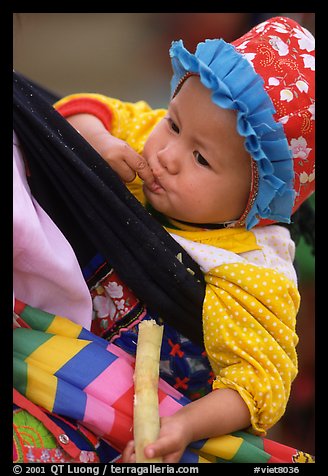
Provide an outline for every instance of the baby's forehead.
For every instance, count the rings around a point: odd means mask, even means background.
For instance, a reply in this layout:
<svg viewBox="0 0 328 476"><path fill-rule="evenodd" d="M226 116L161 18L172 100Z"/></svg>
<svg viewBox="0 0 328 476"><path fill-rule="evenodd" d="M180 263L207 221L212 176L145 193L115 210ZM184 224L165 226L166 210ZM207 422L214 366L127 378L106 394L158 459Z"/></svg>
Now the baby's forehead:
<svg viewBox="0 0 328 476"><path fill-rule="evenodd" d="M180 114L192 115L196 123L199 117L200 124L206 123L209 127L213 123L219 130L223 124L226 127L233 126L234 130L237 126L237 111L230 108L223 108L214 101L212 96L213 92L202 83L198 75L194 75L185 80L176 93L171 99L169 103L169 109L179 115Z"/></svg>
<svg viewBox="0 0 328 476"><path fill-rule="evenodd" d="M190 75L176 88L175 92L171 98L169 105L172 106L176 106L179 108L185 108L189 109L193 108L199 110L203 108L207 105L211 105L216 106L211 98L211 90L204 86L201 81L199 75Z"/></svg>
<svg viewBox="0 0 328 476"><path fill-rule="evenodd" d="M212 101L211 91L203 86L195 87L195 83L191 83L193 78L189 78L181 88L176 96L170 101L170 105L168 111L170 117L176 124L183 137L190 141L193 147L200 148L199 151L204 153L208 157L220 157L221 162L227 160L231 160L232 155L241 156L249 156L244 144L245 138L237 131L237 111L230 109L226 109L219 106ZM224 154L226 158L222 157Z"/></svg>

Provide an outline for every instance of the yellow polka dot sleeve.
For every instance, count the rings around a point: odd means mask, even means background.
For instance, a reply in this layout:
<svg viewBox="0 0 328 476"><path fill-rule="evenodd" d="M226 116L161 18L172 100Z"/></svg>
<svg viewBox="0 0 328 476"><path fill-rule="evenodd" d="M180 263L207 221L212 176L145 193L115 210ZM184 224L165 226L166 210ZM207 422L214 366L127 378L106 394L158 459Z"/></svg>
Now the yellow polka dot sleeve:
<svg viewBox="0 0 328 476"><path fill-rule="evenodd" d="M143 100L134 104L128 103L115 103L114 108L117 112L117 119L111 132L115 136L126 141L135 151L141 154L145 143L149 135L158 122L165 116L167 110L159 109L151 110L149 106Z"/></svg>
<svg viewBox="0 0 328 476"><path fill-rule="evenodd" d="M84 113L96 115L101 120L112 135L127 142L131 147L139 153L142 153L145 141L154 127L165 115L167 109L153 109L144 101L139 101L134 103L126 102L100 94L92 93L78 93L64 97L53 105L65 118L70 115Z"/></svg>
<svg viewBox="0 0 328 476"><path fill-rule="evenodd" d="M102 121L105 127L113 136L125 141L138 153L142 154L145 143L149 135L158 122L166 115L167 109L151 109L149 105L144 101L139 101L135 103L126 102L100 94L94 93L78 93L66 96L54 104L57 111L66 118L76 114L90 114L95 116ZM145 205L145 199L142 188L142 181L137 175L135 180L127 185L129 189L142 204Z"/></svg>
<svg viewBox="0 0 328 476"><path fill-rule="evenodd" d="M206 274L206 293L203 309L204 340L206 351L216 377L213 383L213 389L229 388L237 390L248 406L251 416L252 430L258 434L265 434L268 429L278 421L285 411L290 392L291 384L297 373L297 356L295 348L298 340L295 330L296 316L300 301L299 294L293 282L281 274L271 269L242 263L219 265Z"/></svg>

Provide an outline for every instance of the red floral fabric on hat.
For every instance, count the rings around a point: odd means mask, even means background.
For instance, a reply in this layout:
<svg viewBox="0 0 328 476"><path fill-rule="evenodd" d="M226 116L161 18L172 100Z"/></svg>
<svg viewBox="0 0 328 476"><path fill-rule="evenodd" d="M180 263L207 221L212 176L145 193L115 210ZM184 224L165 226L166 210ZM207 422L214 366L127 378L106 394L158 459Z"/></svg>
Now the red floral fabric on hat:
<svg viewBox="0 0 328 476"><path fill-rule="evenodd" d="M232 43L239 52L251 63L255 70L264 80L264 88L269 95L276 111L274 116L275 120L280 122L283 126L294 161L294 188L296 196L293 208L293 214L304 200L312 194L315 188L315 42L312 34L291 19L284 17L275 17L258 25L236 41ZM266 224L267 220L261 220L259 224Z"/></svg>

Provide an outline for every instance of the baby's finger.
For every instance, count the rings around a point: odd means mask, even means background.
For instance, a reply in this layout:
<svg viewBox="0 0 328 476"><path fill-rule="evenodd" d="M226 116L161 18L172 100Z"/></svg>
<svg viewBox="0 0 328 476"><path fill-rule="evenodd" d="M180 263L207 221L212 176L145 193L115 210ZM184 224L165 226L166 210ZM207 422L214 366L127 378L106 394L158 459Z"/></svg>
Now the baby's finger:
<svg viewBox="0 0 328 476"><path fill-rule="evenodd" d="M146 160L141 156L135 152L131 148L131 153L127 153L124 158L124 160L129 167L136 172L141 179L149 186L153 184L155 180L153 173Z"/></svg>
<svg viewBox="0 0 328 476"><path fill-rule="evenodd" d="M154 183L155 179L152 171L147 162L143 157L139 158L141 159L137 164L137 169L136 171L139 177L143 180L146 185L150 186Z"/></svg>
<svg viewBox="0 0 328 476"><path fill-rule="evenodd" d="M136 175L136 174L135 170L128 165L125 160L121 160L119 161L111 161L110 164L111 166L124 182L127 183L131 182L135 179Z"/></svg>
<svg viewBox="0 0 328 476"><path fill-rule="evenodd" d="M166 437L162 437L155 442L149 445L145 449L145 454L147 458L162 457L164 462L179 462L181 450L174 441L170 438Z"/></svg>
<svg viewBox="0 0 328 476"><path fill-rule="evenodd" d="M132 440L128 442L125 448L122 453L122 459L123 463L135 463L135 452L134 441Z"/></svg>

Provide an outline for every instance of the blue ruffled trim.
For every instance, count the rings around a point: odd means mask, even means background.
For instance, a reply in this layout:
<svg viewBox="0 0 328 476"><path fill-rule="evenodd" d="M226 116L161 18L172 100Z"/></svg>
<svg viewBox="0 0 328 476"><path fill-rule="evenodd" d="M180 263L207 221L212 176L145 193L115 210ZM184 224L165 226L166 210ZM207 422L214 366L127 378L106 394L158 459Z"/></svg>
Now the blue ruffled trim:
<svg viewBox="0 0 328 476"><path fill-rule="evenodd" d="M258 192L254 203L247 216L245 224L248 230L257 224L261 218L282 222L289 223L295 196L295 192L293 188L294 175L292 155L282 125L274 120L273 116L275 110L270 97L263 87L263 78L257 74L251 64L231 45L220 39L203 41L198 46L194 55L184 48L182 40L173 42L170 51L174 74L171 81L171 90L173 95L179 83L187 71L198 74L203 85L212 91L212 99L214 103L223 108L237 110L237 130L239 134L245 137L245 147L257 164L259 177Z"/></svg>

